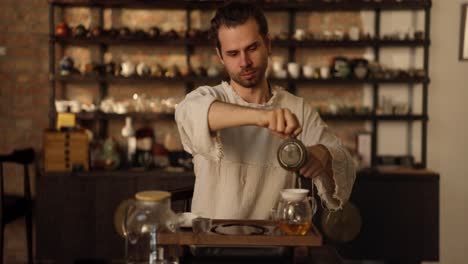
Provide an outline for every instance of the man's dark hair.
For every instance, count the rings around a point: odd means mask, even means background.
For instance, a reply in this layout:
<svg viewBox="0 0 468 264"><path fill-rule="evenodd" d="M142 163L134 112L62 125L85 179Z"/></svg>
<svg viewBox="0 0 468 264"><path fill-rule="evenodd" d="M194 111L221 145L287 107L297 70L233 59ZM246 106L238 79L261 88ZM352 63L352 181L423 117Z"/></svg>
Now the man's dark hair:
<svg viewBox="0 0 468 264"><path fill-rule="evenodd" d="M215 41L216 47L221 51L221 45L218 36L218 31L221 26L225 26L229 28L238 26L244 24L249 18L254 18L259 28L259 32L264 38L268 33L268 24L265 16L263 12L260 8L253 4L246 2L237 2L233 1L228 3L222 7L218 8L215 15L211 21L210 38Z"/></svg>

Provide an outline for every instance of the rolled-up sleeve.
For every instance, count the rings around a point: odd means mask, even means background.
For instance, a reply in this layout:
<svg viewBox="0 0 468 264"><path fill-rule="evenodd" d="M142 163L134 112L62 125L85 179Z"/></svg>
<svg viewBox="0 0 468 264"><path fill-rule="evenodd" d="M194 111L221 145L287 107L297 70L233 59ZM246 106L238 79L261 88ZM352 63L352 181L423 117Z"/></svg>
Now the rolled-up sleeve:
<svg viewBox="0 0 468 264"><path fill-rule="evenodd" d="M197 89L186 95L185 99L177 105L175 113L175 118L184 150L188 152L194 156L198 154L209 156L215 159L219 159L222 154L219 139L216 134L210 132L208 124L208 112L211 105L214 101L219 100L221 96L214 91L212 87L205 86Z"/></svg>
<svg viewBox="0 0 468 264"><path fill-rule="evenodd" d="M323 174L314 179L315 184L319 195L329 209L334 210L342 208L345 203L349 200L356 175L354 161L349 153L338 138L330 132L326 124L321 119L318 113L309 106L305 104L304 109L304 131L301 137L306 146L320 144L327 148L332 158L332 178L329 175Z"/></svg>

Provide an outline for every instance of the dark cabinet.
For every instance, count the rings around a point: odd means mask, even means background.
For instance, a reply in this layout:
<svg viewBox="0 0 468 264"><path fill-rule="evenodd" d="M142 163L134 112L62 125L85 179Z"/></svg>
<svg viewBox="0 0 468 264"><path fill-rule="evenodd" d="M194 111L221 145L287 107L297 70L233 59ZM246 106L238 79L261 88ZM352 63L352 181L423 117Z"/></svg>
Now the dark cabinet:
<svg viewBox="0 0 468 264"><path fill-rule="evenodd" d="M357 177L351 198L352 202L359 208L362 219L362 225L361 232L354 241L336 246L343 257L354 259L371 259L395 261L398 263L403 262L419 263L423 261L437 261L439 257L439 175L428 171L414 171L406 173L365 173Z"/></svg>
<svg viewBox="0 0 468 264"><path fill-rule="evenodd" d="M72 263L78 259L122 259L124 255L124 239L117 234L114 227L114 214L116 209L121 202L132 197L137 191L154 189L161 190L171 190L183 188L189 186L193 186L194 178L192 173L181 174L160 171L142 172L98 172L78 174L68 173L51 173L43 175L38 184L38 190L36 210L36 252L37 259L40 263L50 261L54 263ZM172 204L176 207L182 207L177 204Z"/></svg>

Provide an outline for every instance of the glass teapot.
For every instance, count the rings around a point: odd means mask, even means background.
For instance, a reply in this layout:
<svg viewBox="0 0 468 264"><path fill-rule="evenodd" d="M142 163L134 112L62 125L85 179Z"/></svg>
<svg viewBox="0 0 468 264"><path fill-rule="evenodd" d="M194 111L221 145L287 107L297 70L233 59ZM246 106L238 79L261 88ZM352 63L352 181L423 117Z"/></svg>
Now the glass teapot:
<svg viewBox="0 0 468 264"><path fill-rule="evenodd" d="M288 235L306 235L308 232L312 224L312 218L316 209L315 199L312 197L308 197L309 190L305 189L286 189L281 191L281 196L276 210L274 213L274 219L278 225L279 229Z"/></svg>
<svg viewBox="0 0 468 264"><path fill-rule="evenodd" d="M127 263L146 263L150 264L165 263L162 259L161 254L158 254L157 236L157 232L165 231L170 232L175 232L178 227L178 221L175 213L171 209L170 193L162 191L145 191L136 193L135 200L128 205L123 223L123 232L126 243L126 250L125 255Z"/></svg>

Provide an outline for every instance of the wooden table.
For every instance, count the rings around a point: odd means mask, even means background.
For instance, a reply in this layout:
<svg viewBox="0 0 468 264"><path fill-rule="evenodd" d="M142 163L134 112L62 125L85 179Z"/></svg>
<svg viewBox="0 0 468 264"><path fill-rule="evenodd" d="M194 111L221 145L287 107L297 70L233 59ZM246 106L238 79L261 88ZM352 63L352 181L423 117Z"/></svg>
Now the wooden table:
<svg viewBox="0 0 468 264"><path fill-rule="evenodd" d="M262 235L226 235L209 232L196 234L190 230L185 230L175 233L162 233L158 234L158 243L162 245L192 245L215 246L300 246L313 247L322 246L322 236L315 226L313 224L307 235L301 236L296 236L286 235L280 232L269 232L272 231L278 231L274 222L265 220L219 220L215 219L211 221L213 226L224 224L252 225L264 227L270 231L266 234Z"/></svg>

